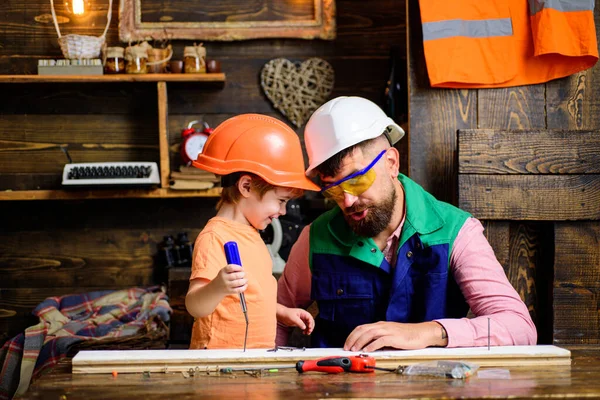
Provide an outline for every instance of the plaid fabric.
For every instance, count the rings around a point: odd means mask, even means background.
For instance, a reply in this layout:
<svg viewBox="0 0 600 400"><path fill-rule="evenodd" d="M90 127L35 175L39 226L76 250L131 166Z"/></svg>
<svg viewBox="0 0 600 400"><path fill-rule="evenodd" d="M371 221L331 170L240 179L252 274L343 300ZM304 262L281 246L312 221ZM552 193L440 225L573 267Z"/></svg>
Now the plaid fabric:
<svg viewBox="0 0 600 400"><path fill-rule="evenodd" d="M40 318L39 324L28 328L22 333L5 343L0 352L0 362L2 366L0 377L0 400L11 399L13 395L22 395L28 388L31 380L66 356L69 349L73 344L83 341L122 337L156 329L160 319L165 322L169 321L171 310L166 294L158 287L134 288L115 291L99 291L82 294L48 298L38 305L32 313Z"/></svg>

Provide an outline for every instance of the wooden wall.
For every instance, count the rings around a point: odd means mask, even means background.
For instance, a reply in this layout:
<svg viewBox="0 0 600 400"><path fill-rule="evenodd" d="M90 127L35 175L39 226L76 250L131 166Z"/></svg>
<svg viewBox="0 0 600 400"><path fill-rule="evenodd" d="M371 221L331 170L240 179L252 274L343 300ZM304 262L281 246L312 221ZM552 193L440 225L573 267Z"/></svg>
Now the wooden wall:
<svg viewBox="0 0 600 400"><path fill-rule="evenodd" d="M126 199L71 201L5 201L0 203L0 344L33 323L30 311L45 297L94 290L165 282L166 272L157 260L157 245L165 235L186 231L192 239L214 213L216 199L196 198L192 199ZM59 147L66 144L74 162L122 160L158 160L156 85L151 83L93 84L0 84L0 190L51 189L60 187L60 174L67 159ZM202 88L194 84L168 84L171 157L176 159L181 129L191 120L201 118L214 126L232 115L249 112L269 114L285 120L263 96L259 83L259 73L265 63L274 57L285 57L295 61L317 56L326 59L335 69L335 87L332 96L360 95L382 104L383 93L389 74L391 45L399 46L401 54L406 54L405 2L390 0L337 0L337 37L336 41L260 40L233 42L206 42L208 57L220 60L228 79L223 87ZM38 59L62 57L52 22L36 22L36 17L51 13L48 0L4 0L0 6L0 74L35 74ZM63 33L99 35L104 24L102 1L94 1L96 9L86 17L61 26ZM118 45L118 2L115 2L107 44ZM192 43L177 40L174 44L175 56L181 58L183 47ZM59 15L63 13L60 1L56 2Z"/></svg>
<svg viewBox="0 0 600 400"><path fill-rule="evenodd" d="M457 204L457 151L456 134L458 129L555 129L594 130L600 135L600 119L598 113L600 106L600 65L572 76L545 84L498 89L476 90L446 90L429 88L423 50L418 0L408 0L409 28L409 52L410 176L438 198ZM484 221L487 236L513 284L527 304L538 329L539 343L576 344L600 343L599 305L600 241L600 221L560 222ZM600 9L595 7L596 26L600 28Z"/></svg>

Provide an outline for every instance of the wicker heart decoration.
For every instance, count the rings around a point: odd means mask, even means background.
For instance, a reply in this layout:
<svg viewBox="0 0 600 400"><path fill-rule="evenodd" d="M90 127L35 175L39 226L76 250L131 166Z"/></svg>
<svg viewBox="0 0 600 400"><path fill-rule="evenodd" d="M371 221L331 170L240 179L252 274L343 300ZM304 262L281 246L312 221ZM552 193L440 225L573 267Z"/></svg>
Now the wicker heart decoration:
<svg viewBox="0 0 600 400"><path fill-rule="evenodd" d="M316 109L326 101L332 91L334 83L334 72L332 66L324 60L319 58L310 58L298 65L284 58L278 58L270 61L264 65L261 74L261 85L265 94L277 110L281 112L297 127L302 126Z"/></svg>

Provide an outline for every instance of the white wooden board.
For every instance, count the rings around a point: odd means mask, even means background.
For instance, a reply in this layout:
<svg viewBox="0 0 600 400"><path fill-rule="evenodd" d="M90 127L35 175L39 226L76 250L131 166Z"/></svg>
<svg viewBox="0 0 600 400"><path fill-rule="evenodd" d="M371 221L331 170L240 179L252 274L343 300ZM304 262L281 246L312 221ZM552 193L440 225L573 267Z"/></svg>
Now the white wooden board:
<svg viewBox="0 0 600 400"><path fill-rule="evenodd" d="M263 349L250 349L244 352L240 349L220 350L116 350L80 351L72 360L72 373L110 373L115 370L120 373L155 372L175 372L198 368L215 371L224 367L262 367L275 368L295 365L296 361L314 359L331 356L344 356L364 354L360 352L349 352L339 348L308 349L287 351L281 350L274 352ZM491 366L498 367L505 366L570 365L570 351L551 345L539 345L537 346L506 346L490 347L456 348L430 348L419 350L398 350L367 353L376 359L377 366L394 368L400 365L407 365L430 360L458 360L474 362L481 366Z"/></svg>

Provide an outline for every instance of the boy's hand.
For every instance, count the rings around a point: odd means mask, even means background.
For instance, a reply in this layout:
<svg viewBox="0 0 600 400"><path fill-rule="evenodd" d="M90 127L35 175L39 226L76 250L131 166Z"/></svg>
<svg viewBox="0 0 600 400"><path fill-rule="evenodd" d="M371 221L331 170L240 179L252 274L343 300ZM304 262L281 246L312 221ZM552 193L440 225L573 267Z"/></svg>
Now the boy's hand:
<svg viewBox="0 0 600 400"><path fill-rule="evenodd" d="M222 268L219 272L215 278L215 280L219 285L225 293L230 294L242 293L246 290L248 286L248 282L245 277L245 273L240 265L233 264L229 264Z"/></svg>
<svg viewBox="0 0 600 400"><path fill-rule="evenodd" d="M313 316L307 311L303 309L299 308L288 308L279 304L278 303L277 314L277 320L281 323L286 326L293 326L297 327L301 329L303 334L310 335L314 329L315 323Z"/></svg>

